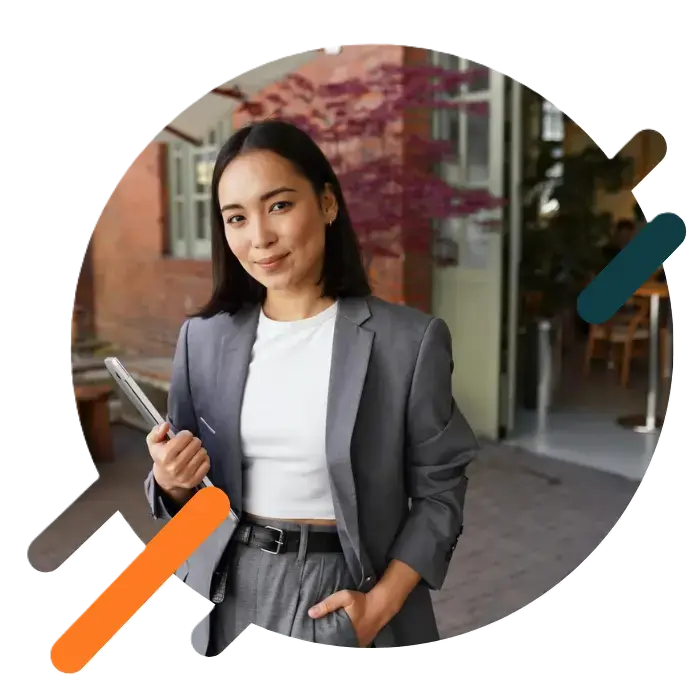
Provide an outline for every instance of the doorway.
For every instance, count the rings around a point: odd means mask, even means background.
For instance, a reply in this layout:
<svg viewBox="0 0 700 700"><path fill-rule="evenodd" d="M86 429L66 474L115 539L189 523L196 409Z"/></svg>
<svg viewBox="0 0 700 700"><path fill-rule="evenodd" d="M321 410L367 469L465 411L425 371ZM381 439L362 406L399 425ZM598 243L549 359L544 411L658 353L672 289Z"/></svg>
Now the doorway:
<svg viewBox="0 0 700 700"><path fill-rule="evenodd" d="M452 186L476 192L485 191L498 202L466 217L448 219L437 224L437 246L448 246L456 252L448 262L439 258L433 269L432 312L447 322L452 333L454 362L453 387L455 398L478 435L491 440L501 439L511 428L514 420L516 395L519 226L518 207L520 184L520 127L520 96L520 86L502 74L468 60L445 54L433 53L433 65L471 73L469 84L457 87L447 98L460 107L435 111L433 125L434 137L452 143L451 155L442 163L442 175Z"/></svg>
<svg viewBox="0 0 700 700"><path fill-rule="evenodd" d="M614 328L588 326L576 313L576 296L607 262L619 229L636 231L645 222L636 220L633 188L648 171L648 152L659 149L652 135L634 140L617 156L609 159L580 128L552 105L534 92L521 87L521 164L520 229L518 317L515 400L508 405L515 410L509 430L503 435L508 442L538 454L607 471L637 480L643 477L656 445L658 435L641 435L618 425L619 417L645 412L648 378L649 348L648 313L632 303L615 318ZM664 374L670 377L668 363L662 360Z"/></svg>

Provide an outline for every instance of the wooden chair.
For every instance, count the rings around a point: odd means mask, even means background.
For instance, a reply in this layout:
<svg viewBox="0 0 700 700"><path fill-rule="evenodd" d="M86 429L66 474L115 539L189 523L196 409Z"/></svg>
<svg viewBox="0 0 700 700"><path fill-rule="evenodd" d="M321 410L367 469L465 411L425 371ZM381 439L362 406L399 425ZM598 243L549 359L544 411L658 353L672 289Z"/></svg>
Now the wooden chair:
<svg viewBox="0 0 700 700"><path fill-rule="evenodd" d="M603 324L595 324L590 326L584 362L584 374L589 375L592 359L602 356L598 351L602 346L605 358L619 365L621 385L626 388L629 382L629 377L632 359L648 355L649 331L648 323L649 315L649 300L634 298L609 321Z"/></svg>
<svg viewBox="0 0 700 700"><path fill-rule="evenodd" d="M664 381L670 380L672 370L671 363L671 359L673 338L672 333L669 328L667 326L660 328L660 347L659 354L660 378Z"/></svg>

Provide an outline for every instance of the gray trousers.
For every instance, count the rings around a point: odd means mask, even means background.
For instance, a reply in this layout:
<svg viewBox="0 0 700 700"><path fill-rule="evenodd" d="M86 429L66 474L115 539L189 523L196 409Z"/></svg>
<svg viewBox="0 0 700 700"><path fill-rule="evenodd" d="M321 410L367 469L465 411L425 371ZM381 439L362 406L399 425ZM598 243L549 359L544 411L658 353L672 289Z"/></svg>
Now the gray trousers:
<svg viewBox="0 0 700 700"><path fill-rule="evenodd" d="M355 587L342 553L307 553L306 547L308 531L335 531L335 526L304 525L247 517L250 522L301 532L300 551L276 555L242 544L235 545L232 553L225 600L214 606L210 619L211 623L208 656L217 656L251 624L294 638L323 644L358 647L358 641L351 620L343 609L316 620L309 617L308 612L311 607L336 591Z"/></svg>

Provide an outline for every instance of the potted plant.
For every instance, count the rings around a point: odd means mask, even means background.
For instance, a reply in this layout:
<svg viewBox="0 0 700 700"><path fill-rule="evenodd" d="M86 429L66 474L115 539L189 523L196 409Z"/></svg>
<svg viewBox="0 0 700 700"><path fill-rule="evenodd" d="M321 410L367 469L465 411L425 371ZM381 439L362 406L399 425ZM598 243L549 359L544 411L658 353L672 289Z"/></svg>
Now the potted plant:
<svg viewBox="0 0 700 700"><path fill-rule="evenodd" d="M531 157L529 177L524 180L523 234L520 273L520 287L522 291L521 332L524 337L523 405L527 408L535 408L538 377L539 345L543 336L543 322L547 324L555 371L564 348L567 329L571 329L576 318L576 300L580 292L605 264L601 246L609 240L613 223L610 213L597 211L597 199L601 192L613 193L632 185L634 159L619 156L609 159L594 145L576 153L566 153L562 143L541 141L530 151Z"/></svg>

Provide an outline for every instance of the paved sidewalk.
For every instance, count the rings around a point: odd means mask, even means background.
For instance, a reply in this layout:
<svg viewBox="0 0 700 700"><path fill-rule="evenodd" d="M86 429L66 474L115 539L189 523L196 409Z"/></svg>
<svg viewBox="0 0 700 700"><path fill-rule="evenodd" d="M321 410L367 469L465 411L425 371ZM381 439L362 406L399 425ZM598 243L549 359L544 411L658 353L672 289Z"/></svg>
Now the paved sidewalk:
<svg viewBox="0 0 700 700"><path fill-rule="evenodd" d="M465 529L443 589L434 595L441 636L446 637L470 631L506 616L534 600L559 582L590 554L615 524L635 492L636 484L616 476L522 452L511 446L486 446L473 466L467 501ZM98 466L101 478L31 545L30 560L39 570L52 571L65 560L119 508L142 539L147 542L161 527L149 515L143 492L143 480L150 467L143 436L137 431L120 426L115 429L115 462Z"/></svg>

